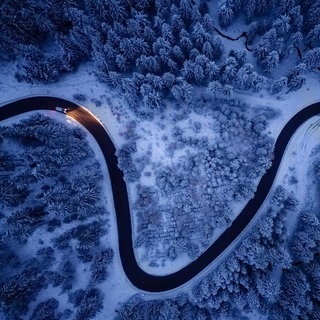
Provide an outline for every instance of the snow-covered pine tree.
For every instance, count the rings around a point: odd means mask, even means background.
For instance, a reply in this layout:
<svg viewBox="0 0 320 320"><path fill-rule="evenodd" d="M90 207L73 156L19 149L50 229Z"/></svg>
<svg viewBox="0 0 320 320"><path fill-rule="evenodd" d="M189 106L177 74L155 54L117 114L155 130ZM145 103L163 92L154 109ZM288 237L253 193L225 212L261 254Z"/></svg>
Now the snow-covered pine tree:
<svg viewBox="0 0 320 320"><path fill-rule="evenodd" d="M209 82L207 89L210 94L214 94L212 95L216 98L219 97L222 93L223 88L220 82L218 81L213 81Z"/></svg>
<svg viewBox="0 0 320 320"><path fill-rule="evenodd" d="M172 56L175 61L180 65L182 65L182 64L185 60L185 56L182 51L180 47L177 45L175 45L172 50Z"/></svg>
<svg viewBox="0 0 320 320"><path fill-rule="evenodd" d="M275 0L259 0L258 2L257 0L256 11L257 15L260 16L264 15L271 11L272 8L274 4Z"/></svg>
<svg viewBox="0 0 320 320"><path fill-rule="evenodd" d="M179 11L183 20L187 27L188 26L189 26L191 22L192 18L192 11L193 7L192 2L191 0L180 0L179 7Z"/></svg>
<svg viewBox="0 0 320 320"><path fill-rule="evenodd" d="M197 4L193 5L192 12L192 23L193 25L197 23L198 22L202 22L202 16L197 5L195 5Z"/></svg>
<svg viewBox="0 0 320 320"><path fill-rule="evenodd" d="M198 49L201 50L205 42L211 38L209 34L206 32L204 28L200 22L197 22L194 27L193 29L192 36L193 41Z"/></svg>
<svg viewBox="0 0 320 320"><path fill-rule="evenodd" d="M280 15L280 17L276 19L273 23L273 29L274 27L276 31L278 35L279 36L283 36L288 33L288 32L290 29L290 17L287 15Z"/></svg>
<svg viewBox="0 0 320 320"><path fill-rule="evenodd" d="M213 21L210 15L209 14L205 14L203 18L202 24L206 31L207 32L210 34L212 34L214 31L215 26Z"/></svg>
<svg viewBox="0 0 320 320"><path fill-rule="evenodd" d="M319 1L312 1L309 5L307 2L304 6L304 2L301 3L301 7L304 7L306 14L304 14L304 31L307 33L316 25L319 23L319 18L318 20L320 13L320 5Z"/></svg>
<svg viewBox="0 0 320 320"><path fill-rule="evenodd" d="M157 16L158 16L163 19L166 19L169 14L171 5L171 1L169 0L155 0L155 7L157 12Z"/></svg>
<svg viewBox="0 0 320 320"><path fill-rule="evenodd" d="M257 1L255 0L247 0L244 5L245 13L249 20L252 20L254 18L256 11Z"/></svg>
<svg viewBox="0 0 320 320"><path fill-rule="evenodd" d="M270 75L274 69L278 66L279 62L279 55L277 51L273 50L267 55L263 62L264 73L267 75Z"/></svg>
<svg viewBox="0 0 320 320"><path fill-rule="evenodd" d="M177 79L178 81L178 83L172 87L171 92L174 97L177 101L185 103L189 103L191 101L192 95L192 86L182 79Z"/></svg>
<svg viewBox="0 0 320 320"><path fill-rule="evenodd" d="M187 55L189 54L193 46L193 44L190 38L188 37L190 36L182 36L180 39L180 46L184 53Z"/></svg>
<svg viewBox="0 0 320 320"><path fill-rule="evenodd" d="M300 89L306 82L306 80L305 76L301 75L297 75L295 76L290 78L290 79L287 84L289 91L296 91Z"/></svg>
<svg viewBox="0 0 320 320"><path fill-rule="evenodd" d="M191 82L194 80L194 63L192 61L188 60L187 60L183 63L183 67L181 71L182 76L183 76L186 81Z"/></svg>
<svg viewBox="0 0 320 320"><path fill-rule="evenodd" d="M287 77L280 77L279 79L275 80L272 86L271 92L273 93L271 94L278 94L280 92L286 87L287 83Z"/></svg>
<svg viewBox="0 0 320 320"><path fill-rule="evenodd" d="M162 77L163 83L165 88L170 89L171 89L175 82L175 76L171 73L168 72L164 73Z"/></svg>
<svg viewBox="0 0 320 320"><path fill-rule="evenodd" d="M171 16L170 24L171 28L173 34L177 37L179 36L181 30L185 28L185 25L180 15L179 14L175 14Z"/></svg>
<svg viewBox="0 0 320 320"><path fill-rule="evenodd" d="M33 311L31 318L35 320L52 319L56 319L57 308L58 308L59 303L56 299L52 298L47 300L46 300L38 304Z"/></svg>
<svg viewBox="0 0 320 320"><path fill-rule="evenodd" d="M282 14L286 14L292 9L296 6L296 0L280 0L278 5L279 11Z"/></svg>
<svg viewBox="0 0 320 320"><path fill-rule="evenodd" d="M319 43L320 41L320 23L316 25L315 25L309 32L306 37L306 41L312 43Z"/></svg>
<svg viewBox="0 0 320 320"><path fill-rule="evenodd" d="M170 25L166 23L163 23L162 26L161 31L163 39L167 41L172 45L174 44L175 40L175 38L172 33Z"/></svg>
<svg viewBox="0 0 320 320"><path fill-rule="evenodd" d="M295 32L301 31L303 25L303 21L304 19L301 13L301 9L300 6L296 6L290 10L287 15L288 15L290 19L290 23L292 31Z"/></svg>
<svg viewBox="0 0 320 320"><path fill-rule="evenodd" d="M116 63L118 68L122 71L129 71L130 69L130 64L129 62L123 54L117 54L116 57Z"/></svg>
<svg viewBox="0 0 320 320"><path fill-rule="evenodd" d="M220 69L218 65L213 61L211 61L207 64L206 69L206 73L208 82L210 82L219 78Z"/></svg>
<svg viewBox="0 0 320 320"><path fill-rule="evenodd" d="M221 27L227 27L231 24L234 17L234 13L232 9L232 8L229 7L225 1L221 1L218 5L218 11L219 23Z"/></svg>
<svg viewBox="0 0 320 320"><path fill-rule="evenodd" d="M303 41L303 36L301 32L300 31L296 31L298 32L295 32L291 34L288 42L289 46L291 45L292 46L296 48L298 48L302 45Z"/></svg>

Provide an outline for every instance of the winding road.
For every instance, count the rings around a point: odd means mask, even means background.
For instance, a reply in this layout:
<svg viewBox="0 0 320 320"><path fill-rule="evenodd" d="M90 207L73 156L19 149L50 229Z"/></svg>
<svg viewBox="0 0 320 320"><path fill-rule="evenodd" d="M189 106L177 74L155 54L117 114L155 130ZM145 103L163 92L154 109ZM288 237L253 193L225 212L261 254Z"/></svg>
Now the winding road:
<svg viewBox="0 0 320 320"><path fill-rule="evenodd" d="M135 258L132 240L131 217L127 191L122 172L117 165L117 158L115 155L115 148L104 127L98 119L86 109L72 102L60 98L44 96L37 96L19 100L6 104L0 108L0 121L10 117L30 111L41 110L52 110L59 106L68 107L69 109L68 115L83 125L94 136L102 151L108 168L111 182L117 221L119 249L123 268L128 278L134 286L142 290L152 292L162 292L176 288L190 280L205 268L219 256L240 234L252 219L259 209L267 196L271 188L285 150L291 137L301 124L313 116L320 114L320 103L313 104L303 109L290 119L281 132L276 140L272 165L266 172L259 182L254 198L249 201L245 207L233 222L209 248L200 256L195 260L180 270L169 275L161 276L157 276L146 273L139 266Z"/></svg>

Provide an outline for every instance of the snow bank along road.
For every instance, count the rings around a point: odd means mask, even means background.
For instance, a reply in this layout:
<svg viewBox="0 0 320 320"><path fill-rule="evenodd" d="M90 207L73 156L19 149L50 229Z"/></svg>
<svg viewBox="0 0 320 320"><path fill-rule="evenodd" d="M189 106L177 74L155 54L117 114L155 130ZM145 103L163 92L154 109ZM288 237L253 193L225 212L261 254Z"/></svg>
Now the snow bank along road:
<svg viewBox="0 0 320 320"><path fill-rule="evenodd" d="M51 110L57 107L65 107L69 108L68 115L86 127L91 134L95 137L103 153L108 168L111 181L115 209L117 217L118 236L120 256L125 273L134 286L142 290L153 292L161 292L176 288L191 279L206 267L222 253L237 238L254 216L262 204L269 192L272 185L286 147L291 137L299 126L305 121L313 116L320 114L320 102L311 105L296 114L285 126L276 140L272 165L261 179L259 183L254 197L247 204L231 225L203 254L191 263L175 273L163 276L157 276L151 275L143 271L138 265L135 258L133 247L130 211L127 191L122 172L117 166L117 159L115 155L115 148L111 140L103 126L97 118L86 109L76 104L63 99L45 96L35 96L6 104L0 108L0 121L25 112L37 110Z"/></svg>

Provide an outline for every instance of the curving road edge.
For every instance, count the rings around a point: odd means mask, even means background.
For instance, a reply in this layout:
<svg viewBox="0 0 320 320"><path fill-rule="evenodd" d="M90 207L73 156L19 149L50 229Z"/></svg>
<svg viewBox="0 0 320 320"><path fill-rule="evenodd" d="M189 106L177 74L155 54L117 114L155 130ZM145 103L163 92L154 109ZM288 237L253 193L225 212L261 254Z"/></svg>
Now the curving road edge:
<svg viewBox="0 0 320 320"><path fill-rule="evenodd" d="M276 141L274 149L274 158L271 166L266 172L259 182L255 195L247 204L231 225L204 253L195 260L180 270L169 275L161 276L157 276L146 273L139 267L136 261L133 248L131 222L130 210L126 185L123 179L123 172L117 167L117 158L115 155L115 148L102 123L91 113L86 109L72 102L60 98L45 96L35 96L8 103L0 108L0 121L19 114L31 111L40 110L52 110L60 106L69 108L68 115L83 125L94 137L100 146L108 168L111 182L118 229L118 238L120 255L123 268L128 278L134 286L142 290L152 292L161 292L170 290L178 287L190 280L204 269L222 253L240 234L252 219L259 209L270 190L279 167L282 157L291 137L301 124L313 116L320 114L320 103L315 103L305 108L293 116L283 128Z"/></svg>

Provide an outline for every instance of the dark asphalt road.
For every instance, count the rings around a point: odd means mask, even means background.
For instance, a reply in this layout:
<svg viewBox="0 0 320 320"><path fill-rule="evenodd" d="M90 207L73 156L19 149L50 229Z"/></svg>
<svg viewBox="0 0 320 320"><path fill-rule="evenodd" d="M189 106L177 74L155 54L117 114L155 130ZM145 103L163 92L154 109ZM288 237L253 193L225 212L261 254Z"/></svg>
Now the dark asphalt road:
<svg viewBox="0 0 320 320"><path fill-rule="evenodd" d="M115 148L102 124L89 112L85 108L81 107L76 104L63 99L45 96L36 96L12 102L0 108L0 120L8 118L28 111L53 109L57 106L69 107L71 110L68 115L76 120L88 129L91 134L95 137L103 153L108 168L111 181L117 221L119 248L123 268L130 282L139 289L151 292L161 292L176 288L193 278L219 256L240 234L252 219L260 207L270 191L285 149L291 137L299 126L304 122L313 116L320 114L320 103L312 104L296 114L284 127L276 141L272 165L261 179L256 190L254 198L249 201L245 207L232 224L203 254L191 263L180 270L172 274L164 276L157 276L151 275L141 270L136 261L133 248L130 211L126 185L123 179L123 174L117 165L117 159L115 155Z"/></svg>

